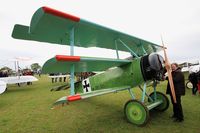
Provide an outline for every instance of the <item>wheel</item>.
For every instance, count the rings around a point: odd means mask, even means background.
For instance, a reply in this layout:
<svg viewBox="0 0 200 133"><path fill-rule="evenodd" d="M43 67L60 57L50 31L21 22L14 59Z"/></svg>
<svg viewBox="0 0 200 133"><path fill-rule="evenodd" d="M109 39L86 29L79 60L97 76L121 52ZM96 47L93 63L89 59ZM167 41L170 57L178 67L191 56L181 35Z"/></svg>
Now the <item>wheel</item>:
<svg viewBox="0 0 200 133"><path fill-rule="evenodd" d="M130 100L128 101L127 101L124 107L124 110L125 116L130 123L140 126L144 126L147 122L149 119L149 111L145 105L144 105L140 102L136 100Z"/></svg>
<svg viewBox="0 0 200 133"><path fill-rule="evenodd" d="M162 112L168 109L169 105L169 100L166 95L160 92L156 92L156 96L158 100L162 100L164 102L162 103L158 106L154 108L154 110ZM149 96L154 100L154 92L152 92ZM150 101L150 100L151 99L147 100Z"/></svg>
<svg viewBox="0 0 200 133"><path fill-rule="evenodd" d="M186 84L187 89L192 89L193 87L192 83L189 81L187 81Z"/></svg>

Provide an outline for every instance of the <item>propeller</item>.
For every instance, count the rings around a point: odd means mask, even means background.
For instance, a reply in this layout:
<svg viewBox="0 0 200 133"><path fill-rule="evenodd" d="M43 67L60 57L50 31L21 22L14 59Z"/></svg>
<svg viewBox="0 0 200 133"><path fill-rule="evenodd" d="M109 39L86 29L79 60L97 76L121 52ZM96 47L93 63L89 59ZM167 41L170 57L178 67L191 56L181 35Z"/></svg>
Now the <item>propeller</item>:
<svg viewBox="0 0 200 133"><path fill-rule="evenodd" d="M174 103L176 103L176 98L174 86L172 75L171 71L172 73L171 65L168 59L167 54L165 49L167 48L165 47L163 42L162 35L161 38L163 47L165 62L165 66L167 71L169 83L171 91L171 92L173 99Z"/></svg>

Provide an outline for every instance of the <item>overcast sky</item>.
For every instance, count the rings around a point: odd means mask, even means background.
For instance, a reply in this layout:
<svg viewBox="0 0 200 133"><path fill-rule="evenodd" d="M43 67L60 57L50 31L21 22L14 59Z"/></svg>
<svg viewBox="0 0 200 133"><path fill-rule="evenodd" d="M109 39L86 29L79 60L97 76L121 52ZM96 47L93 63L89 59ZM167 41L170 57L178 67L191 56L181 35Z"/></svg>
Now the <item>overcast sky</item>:
<svg viewBox="0 0 200 133"><path fill-rule="evenodd" d="M31 41L13 39L11 36L13 28L15 24L30 25L31 18L34 12L39 8L43 6L47 6L79 17L95 23L138 37L152 42L161 45L160 35L162 35L171 62L178 62L192 60L199 60L200 54L200 0L124 0L59 0L19 0L15 1L7 0L0 4L0 67L7 65L14 68L14 64L11 60L17 57L25 57L31 59L28 61L20 61L21 67L25 67L37 61L41 65L48 59L58 54L69 54L69 46L52 45L47 43L42 43ZM76 48L75 55L96 56L105 57L114 57L116 52L111 52L107 50L86 49ZM121 58L128 56L128 54L121 54Z"/></svg>

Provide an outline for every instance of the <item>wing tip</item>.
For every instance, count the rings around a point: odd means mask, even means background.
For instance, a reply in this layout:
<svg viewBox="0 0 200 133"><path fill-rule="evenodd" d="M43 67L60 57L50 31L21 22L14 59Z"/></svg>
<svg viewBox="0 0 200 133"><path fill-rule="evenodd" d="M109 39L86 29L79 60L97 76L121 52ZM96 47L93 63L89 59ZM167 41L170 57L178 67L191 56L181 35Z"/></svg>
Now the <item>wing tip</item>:
<svg viewBox="0 0 200 133"><path fill-rule="evenodd" d="M43 6L42 9L45 13L47 13L60 17L67 19L69 19L73 21L78 22L80 21L80 18L70 14L68 14L64 12L62 12L58 10L45 6Z"/></svg>
<svg viewBox="0 0 200 133"><path fill-rule="evenodd" d="M57 61L71 61L76 62L80 61L80 56L74 56L60 55L56 55L55 57Z"/></svg>

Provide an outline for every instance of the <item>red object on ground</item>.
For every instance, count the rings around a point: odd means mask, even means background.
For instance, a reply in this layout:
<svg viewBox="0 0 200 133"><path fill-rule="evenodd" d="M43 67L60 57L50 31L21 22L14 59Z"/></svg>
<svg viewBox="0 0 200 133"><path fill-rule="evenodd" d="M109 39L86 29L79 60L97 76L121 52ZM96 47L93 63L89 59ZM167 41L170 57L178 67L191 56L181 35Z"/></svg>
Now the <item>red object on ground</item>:
<svg viewBox="0 0 200 133"><path fill-rule="evenodd" d="M72 56L60 55L56 55L55 57L57 61L71 61L75 62L80 61L80 56Z"/></svg>
<svg viewBox="0 0 200 133"><path fill-rule="evenodd" d="M43 6L45 7L42 7L43 11L46 13L47 13L60 17L67 19L69 19L73 21L78 22L80 21L80 18L66 13L60 11L47 7Z"/></svg>
<svg viewBox="0 0 200 133"><path fill-rule="evenodd" d="M198 81L198 85L197 83L199 93L200 95L200 81Z"/></svg>
<svg viewBox="0 0 200 133"><path fill-rule="evenodd" d="M67 100L70 101L74 101L81 100L81 98L80 94L75 94L77 95L69 96L68 95Z"/></svg>

